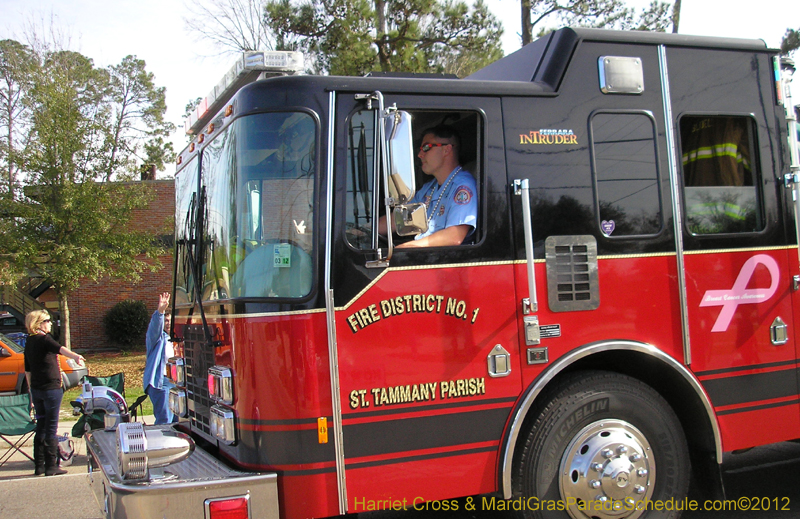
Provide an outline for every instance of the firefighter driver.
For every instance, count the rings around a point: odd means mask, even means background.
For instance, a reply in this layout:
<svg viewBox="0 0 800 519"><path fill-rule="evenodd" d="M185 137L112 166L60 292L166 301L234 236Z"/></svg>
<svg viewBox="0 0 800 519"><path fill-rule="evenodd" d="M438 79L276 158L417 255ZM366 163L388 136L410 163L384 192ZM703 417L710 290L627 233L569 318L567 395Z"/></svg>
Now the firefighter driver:
<svg viewBox="0 0 800 519"><path fill-rule="evenodd" d="M441 246L452 246L470 242L475 232L477 217L476 183L472 175L459 164L458 155L459 140L457 132L450 126L440 125L425 131L418 155L421 162L423 173L434 177L419 189L409 203L425 203L428 229L413 240L400 244L398 248ZM386 219L380 219L380 233L386 235Z"/></svg>

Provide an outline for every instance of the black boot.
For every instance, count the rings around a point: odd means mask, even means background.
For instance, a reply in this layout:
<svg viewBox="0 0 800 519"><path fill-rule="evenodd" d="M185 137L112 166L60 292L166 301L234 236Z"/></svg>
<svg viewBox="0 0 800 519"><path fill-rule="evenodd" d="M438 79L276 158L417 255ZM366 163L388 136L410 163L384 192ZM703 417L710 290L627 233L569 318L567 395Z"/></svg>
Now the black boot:
<svg viewBox="0 0 800 519"><path fill-rule="evenodd" d="M45 451L44 438L34 436L34 450L35 476L41 476L45 474Z"/></svg>
<svg viewBox="0 0 800 519"><path fill-rule="evenodd" d="M48 476L67 474L68 471L59 467L58 462L59 459L58 454L58 442L57 438L47 438L45 441L45 475Z"/></svg>

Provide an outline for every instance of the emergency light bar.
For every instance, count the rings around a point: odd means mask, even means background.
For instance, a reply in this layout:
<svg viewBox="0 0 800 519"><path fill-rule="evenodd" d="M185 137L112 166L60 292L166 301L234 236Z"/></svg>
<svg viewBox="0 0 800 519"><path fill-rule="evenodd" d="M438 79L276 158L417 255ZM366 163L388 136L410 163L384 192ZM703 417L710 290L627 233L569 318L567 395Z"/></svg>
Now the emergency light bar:
<svg viewBox="0 0 800 519"><path fill-rule="evenodd" d="M243 86L258 79L275 76L286 75L293 75L303 71L304 60L302 52L288 51L245 51L222 79L200 103L192 114L185 120L185 131L187 135L197 135L230 98Z"/></svg>

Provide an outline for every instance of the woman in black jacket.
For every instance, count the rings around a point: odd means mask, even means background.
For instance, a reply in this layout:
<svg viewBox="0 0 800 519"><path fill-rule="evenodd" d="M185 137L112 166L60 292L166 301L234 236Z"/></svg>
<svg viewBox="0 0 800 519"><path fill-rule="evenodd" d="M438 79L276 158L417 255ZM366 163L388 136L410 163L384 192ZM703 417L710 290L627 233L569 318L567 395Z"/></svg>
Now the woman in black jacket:
<svg viewBox="0 0 800 519"><path fill-rule="evenodd" d="M84 361L84 357L61 346L49 335L52 325L49 313L44 310L36 310L27 314L25 321L30 336L27 338L24 353L25 370L36 416L36 428L34 438L35 475L59 475L68 472L58 467L58 445L57 434L59 414L63 395L61 375L58 357L59 353L71 358L80 364Z"/></svg>

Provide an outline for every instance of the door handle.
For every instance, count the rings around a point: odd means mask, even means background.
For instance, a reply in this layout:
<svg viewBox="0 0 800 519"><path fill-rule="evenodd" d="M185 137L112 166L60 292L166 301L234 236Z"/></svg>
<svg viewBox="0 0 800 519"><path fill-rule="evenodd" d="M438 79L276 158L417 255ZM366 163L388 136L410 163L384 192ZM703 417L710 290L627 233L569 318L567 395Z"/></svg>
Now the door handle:
<svg viewBox="0 0 800 519"><path fill-rule="evenodd" d="M773 345L782 345L788 343L788 326L782 320L778 315L773 322L770 328L771 341Z"/></svg>

